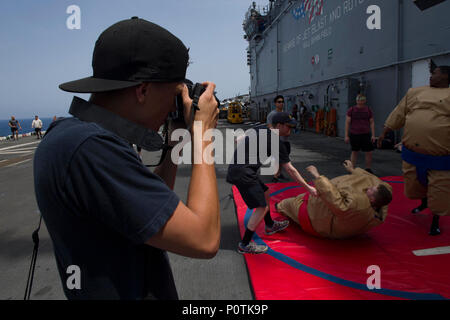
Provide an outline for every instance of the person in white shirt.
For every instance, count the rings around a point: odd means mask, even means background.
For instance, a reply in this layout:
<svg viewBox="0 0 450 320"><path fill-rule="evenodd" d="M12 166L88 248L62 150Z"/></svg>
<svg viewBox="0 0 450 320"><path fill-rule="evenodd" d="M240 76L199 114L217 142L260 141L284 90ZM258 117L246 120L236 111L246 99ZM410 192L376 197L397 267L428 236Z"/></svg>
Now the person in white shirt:
<svg viewBox="0 0 450 320"><path fill-rule="evenodd" d="M37 139L41 139L42 137L41 129L42 129L43 124L41 120L39 119L37 115L36 115L34 120L32 122L32 128L35 128L36 136L37 134Z"/></svg>

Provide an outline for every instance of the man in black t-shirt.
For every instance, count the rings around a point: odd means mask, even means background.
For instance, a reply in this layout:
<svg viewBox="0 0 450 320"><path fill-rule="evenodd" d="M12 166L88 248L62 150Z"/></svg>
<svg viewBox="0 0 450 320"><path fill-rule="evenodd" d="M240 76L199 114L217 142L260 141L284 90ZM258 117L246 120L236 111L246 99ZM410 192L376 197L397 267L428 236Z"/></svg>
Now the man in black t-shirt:
<svg viewBox="0 0 450 320"><path fill-rule="evenodd" d="M251 240L256 229L264 217L265 224L265 232L268 236L286 228L289 224L289 220L279 221L275 221L271 218L270 211L270 199L269 188L262 182L257 173L265 159L261 159L259 150L264 142L267 147L267 156L273 156L295 181L304 187L315 196L317 193L316 189L308 184L293 166L290 160L288 151L285 144L279 141L280 137L289 136L292 128L295 128L297 122L284 112L279 112L273 116L272 121L273 126L270 130L266 127L259 128L256 133L257 141L256 154L253 158L250 151L251 147L251 142L248 136L241 142L245 148L245 158L244 163L236 163L238 159L239 145L234 156L235 163L229 165L227 176L227 182L236 185L244 201L249 209L255 209L246 227L246 231L242 240L238 245L238 253L263 253L267 251L268 247L264 245L258 245ZM272 150L271 138L278 139L279 150Z"/></svg>

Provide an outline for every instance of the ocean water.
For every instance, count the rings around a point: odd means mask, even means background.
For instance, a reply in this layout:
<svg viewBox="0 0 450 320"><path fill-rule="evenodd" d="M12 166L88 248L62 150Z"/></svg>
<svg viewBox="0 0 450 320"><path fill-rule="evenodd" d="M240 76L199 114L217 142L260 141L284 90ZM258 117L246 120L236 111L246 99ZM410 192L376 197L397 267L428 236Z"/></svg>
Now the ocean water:
<svg viewBox="0 0 450 320"><path fill-rule="evenodd" d="M20 119L16 118L19 122L22 128L22 130L19 129L19 135L25 133L34 132L34 128L31 128L32 120L33 122L34 118L24 119ZM9 119L6 120L0 120L0 137L11 135L11 131L9 126L8 125ZM40 118L40 119L43 123L42 131L45 131L51 123L52 122L52 118Z"/></svg>

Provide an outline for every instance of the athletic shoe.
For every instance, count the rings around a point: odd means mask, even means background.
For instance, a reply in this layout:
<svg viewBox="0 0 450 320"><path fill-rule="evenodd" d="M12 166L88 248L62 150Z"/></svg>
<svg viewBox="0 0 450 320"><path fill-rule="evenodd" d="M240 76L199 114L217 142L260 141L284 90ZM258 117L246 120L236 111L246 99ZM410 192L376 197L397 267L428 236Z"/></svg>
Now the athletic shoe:
<svg viewBox="0 0 450 320"><path fill-rule="evenodd" d="M270 228L266 226L265 229L265 234L267 235L271 235L282 230L283 230L288 227L289 223L289 220L284 220L282 221L274 221L274 223L272 227Z"/></svg>
<svg viewBox="0 0 450 320"><path fill-rule="evenodd" d="M274 206L275 207L275 211L279 212L278 207L279 202L276 202Z"/></svg>
<svg viewBox="0 0 450 320"><path fill-rule="evenodd" d="M259 245L252 241L248 245L244 246L241 241L240 243L239 241L238 248L238 252L243 254L246 253L255 254L259 254L267 252L268 248L268 246L266 245Z"/></svg>

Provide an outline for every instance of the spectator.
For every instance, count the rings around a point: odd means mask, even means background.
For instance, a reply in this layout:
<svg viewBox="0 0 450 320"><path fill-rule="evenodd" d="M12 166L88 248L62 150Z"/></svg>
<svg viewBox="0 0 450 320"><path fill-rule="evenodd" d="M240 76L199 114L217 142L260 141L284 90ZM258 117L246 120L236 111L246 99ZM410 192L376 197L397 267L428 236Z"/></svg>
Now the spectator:
<svg viewBox="0 0 450 320"><path fill-rule="evenodd" d="M359 94L356 99L357 105L350 108L347 112L345 126L345 142L348 143L350 142L352 151L351 156L351 160L354 167L356 167L358 153L361 149L365 154L365 167L368 172L373 173L371 169L372 161L372 152L374 149L373 144L375 141L375 125L372 111L366 104L366 96Z"/></svg>
<svg viewBox="0 0 450 320"><path fill-rule="evenodd" d="M300 118L300 128L301 130L305 130L306 123L307 119L307 108L302 100L300 103L300 112L299 110Z"/></svg>
<svg viewBox="0 0 450 320"><path fill-rule="evenodd" d="M294 105L291 112L291 117L297 121L298 124L298 115L299 113L298 109L298 105L296 104L295 104ZM298 125L297 125L296 129L295 127L294 133L297 133L298 131Z"/></svg>
<svg viewBox="0 0 450 320"><path fill-rule="evenodd" d="M268 114L267 119L267 127L269 128L273 128L272 120L274 116L278 113L283 112L284 107L284 103L285 103L283 95L279 95L274 98L275 108L276 109L272 111ZM280 136L280 143L284 144L289 156L291 149L291 147L287 136ZM274 182L278 182L280 178L285 180L288 179L287 177L282 174L282 169L281 165L278 171L274 176L273 179Z"/></svg>
<svg viewBox="0 0 450 320"><path fill-rule="evenodd" d="M8 123L9 126L11 130L12 136L14 140L18 140L19 139L18 132L19 128L20 130L22 129L18 120L16 120L14 116L11 116L11 120Z"/></svg>
<svg viewBox="0 0 450 320"><path fill-rule="evenodd" d="M275 114L279 112L282 112L284 108L284 102L285 104L284 97L281 95L279 95L274 98L275 108L275 110L271 111L267 116L267 124L268 128L271 128L272 126L272 119Z"/></svg>
<svg viewBox="0 0 450 320"><path fill-rule="evenodd" d="M39 119L37 115L36 115L34 120L32 122L32 128L36 129L35 130L36 136L37 134L37 139L41 139L42 137L41 129L42 129L43 124L41 120Z"/></svg>

